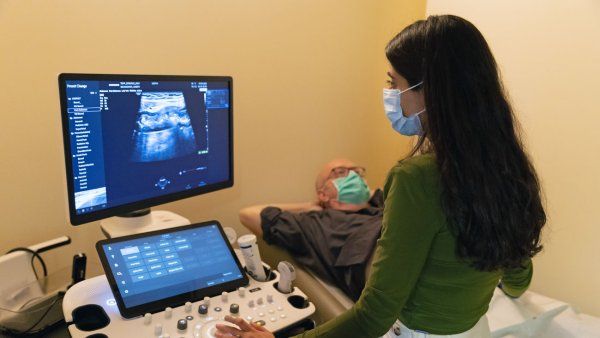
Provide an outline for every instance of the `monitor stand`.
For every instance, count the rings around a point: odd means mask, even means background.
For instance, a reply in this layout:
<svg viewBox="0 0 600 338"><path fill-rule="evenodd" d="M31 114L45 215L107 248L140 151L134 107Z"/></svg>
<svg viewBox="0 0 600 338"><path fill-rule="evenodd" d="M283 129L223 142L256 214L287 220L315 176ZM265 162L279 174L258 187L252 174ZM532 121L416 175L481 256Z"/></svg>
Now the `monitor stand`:
<svg viewBox="0 0 600 338"><path fill-rule="evenodd" d="M129 235L164 229L191 224L189 220L179 215L169 211L161 210L150 211L150 208L136 211L120 216L113 217L100 221L101 230L107 238L114 238Z"/></svg>

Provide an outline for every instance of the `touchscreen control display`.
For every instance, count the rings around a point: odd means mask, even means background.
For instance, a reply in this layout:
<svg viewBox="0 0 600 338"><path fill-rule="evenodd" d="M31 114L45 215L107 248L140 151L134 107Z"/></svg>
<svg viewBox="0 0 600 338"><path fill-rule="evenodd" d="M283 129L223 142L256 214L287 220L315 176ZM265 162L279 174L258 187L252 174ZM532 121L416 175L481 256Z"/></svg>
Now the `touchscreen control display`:
<svg viewBox="0 0 600 338"><path fill-rule="evenodd" d="M140 237L124 240L118 238L114 241L109 240L99 244L105 270L109 267L112 278L111 283L115 284L124 305L129 308L204 289L214 287L243 278L244 274L240 269L239 264L224 237L218 224L209 224L199 227L183 227L186 229Z"/></svg>

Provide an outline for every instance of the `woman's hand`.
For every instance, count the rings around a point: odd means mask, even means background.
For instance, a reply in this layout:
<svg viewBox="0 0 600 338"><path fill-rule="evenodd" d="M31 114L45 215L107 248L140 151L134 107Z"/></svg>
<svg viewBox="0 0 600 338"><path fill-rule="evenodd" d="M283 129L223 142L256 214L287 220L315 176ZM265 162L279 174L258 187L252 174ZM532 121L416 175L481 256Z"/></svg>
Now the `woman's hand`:
<svg viewBox="0 0 600 338"><path fill-rule="evenodd" d="M225 320L233 324L237 325L239 329L228 325L218 324L216 326L217 330L214 335L218 338L230 338L234 337L245 338L274 338L274 335L262 326L247 322L243 319L238 317L226 316Z"/></svg>

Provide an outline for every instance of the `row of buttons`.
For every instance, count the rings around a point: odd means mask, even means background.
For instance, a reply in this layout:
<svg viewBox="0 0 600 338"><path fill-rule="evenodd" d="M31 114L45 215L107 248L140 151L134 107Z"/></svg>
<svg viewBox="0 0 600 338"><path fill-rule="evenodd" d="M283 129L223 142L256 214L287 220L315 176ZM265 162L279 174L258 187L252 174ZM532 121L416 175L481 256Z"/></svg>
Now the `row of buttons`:
<svg viewBox="0 0 600 338"><path fill-rule="evenodd" d="M260 297L256 300L256 304L261 306L264 305L264 301L262 297ZM270 295L270 294L266 296L266 301L269 303L273 303L273 295ZM255 302L254 300L250 300L247 305L251 308L255 307Z"/></svg>
<svg viewBox="0 0 600 338"><path fill-rule="evenodd" d="M254 318L251 316L246 316L246 318L245 319L250 322L252 322ZM275 322L277 321L277 317L273 317L275 316L269 318L271 322ZM286 318L287 317L286 314L281 314L278 316L282 319ZM263 313L259 313L258 315L259 317L263 317L266 315ZM256 321L255 323L257 323Z"/></svg>
<svg viewBox="0 0 600 338"><path fill-rule="evenodd" d="M198 308L198 313L201 315L206 315L208 312L208 306L204 304L201 304ZM230 313L235 315L239 313L239 305L235 303L234 303L230 305ZM223 310L219 307L215 307L214 309L216 312L220 312Z"/></svg>
<svg viewBox="0 0 600 338"><path fill-rule="evenodd" d="M230 313L234 315L239 314L239 305L235 303L230 305ZM205 304L201 304L198 308L198 313L201 315L206 315L208 312L208 308ZM144 316L144 324L149 325L152 321L152 314L146 313ZM172 313L173 309L168 306L165 310L165 318L168 319L172 318ZM192 302L186 302L184 306L185 312L191 313L192 308ZM219 307L215 307L214 309L216 312L220 312L223 310ZM193 316L187 316L186 319L189 320L193 320Z"/></svg>
<svg viewBox="0 0 600 338"><path fill-rule="evenodd" d="M268 294L265 298L260 297L255 300L248 300L248 306L256 311L261 307L265 307L267 303L272 304L274 301L273 295ZM198 314L212 322L213 317L207 317L211 301L211 297L205 297L198 307ZM275 322L279 319L283 319L288 317L283 313L278 316L274 315L276 310L270 309L266 311L270 314L267 316L264 311L255 313L255 317L268 317L269 322ZM179 319L176 326L178 331L182 333L186 331L188 327L188 322L194 319L193 317L188 315L185 319ZM229 308L229 312L233 315L238 315L240 311L240 304L232 303ZM155 325L155 336L167 338L168 334L163 334L162 324ZM253 322L254 316L247 316L245 319L258 325L266 325L265 320L259 319ZM167 307L164 312L165 319L172 319L173 310L171 307ZM184 310L187 314L192 312L192 303L187 301L184 305ZM148 313L144 315L144 324L150 325L152 321L152 315ZM194 330L194 337L200 337L200 330L203 324L196 324ZM221 295L221 300L224 304L228 302L228 293L224 291ZM240 297L245 297L246 293L246 289L242 287L237 290ZM212 309L216 312L221 312L223 309L217 306ZM284 311L283 307L279 306L277 308L278 311Z"/></svg>

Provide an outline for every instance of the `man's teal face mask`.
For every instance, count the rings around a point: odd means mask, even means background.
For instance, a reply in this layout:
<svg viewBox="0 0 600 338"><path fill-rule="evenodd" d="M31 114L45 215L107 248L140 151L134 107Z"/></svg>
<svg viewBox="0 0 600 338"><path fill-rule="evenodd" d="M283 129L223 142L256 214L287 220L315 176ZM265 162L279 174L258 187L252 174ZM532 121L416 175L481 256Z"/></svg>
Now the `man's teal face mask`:
<svg viewBox="0 0 600 338"><path fill-rule="evenodd" d="M338 194L337 200L343 203L352 204L357 204L357 205L365 203L370 199L370 191L368 186L361 176L354 171L349 171L347 176L335 179L332 181L337 190Z"/></svg>

